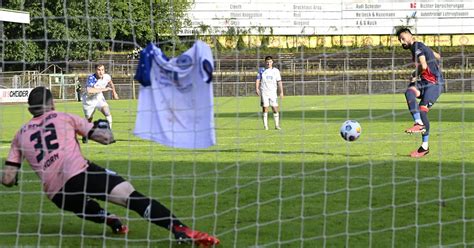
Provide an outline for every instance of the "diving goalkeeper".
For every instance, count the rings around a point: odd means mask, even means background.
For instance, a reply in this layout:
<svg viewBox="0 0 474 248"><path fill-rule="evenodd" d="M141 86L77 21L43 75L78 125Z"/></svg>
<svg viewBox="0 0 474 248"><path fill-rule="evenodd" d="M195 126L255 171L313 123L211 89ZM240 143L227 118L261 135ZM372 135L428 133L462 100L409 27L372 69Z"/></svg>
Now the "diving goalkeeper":
<svg viewBox="0 0 474 248"><path fill-rule="evenodd" d="M95 199L110 202L131 209L152 223L171 231L179 243L189 243L193 242L197 245L207 246L220 244L218 239L203 232L192 230L175 217L167 208L157 201L146 196L139 192L126 180L114 172L105 169L85 159L81 153L79 144L76 138L76 134L87 137L101 144L107 145L113 143L114 138L107 120L100 120L90 123L85 119L68 113L56 112L51 91L43 87L37 87L32 90L28 98L29 111L34 117L18 131L13 139L9 153L3 169L1 184L10 187L17 183L17 173L22 164L23 157L25 158L40 178L47 197L58 207L64 210L74 212L78 217L98 223L105 223L111 227L113 232L124 234L128 232L128 228L115 216L103 209Z"/></svg>

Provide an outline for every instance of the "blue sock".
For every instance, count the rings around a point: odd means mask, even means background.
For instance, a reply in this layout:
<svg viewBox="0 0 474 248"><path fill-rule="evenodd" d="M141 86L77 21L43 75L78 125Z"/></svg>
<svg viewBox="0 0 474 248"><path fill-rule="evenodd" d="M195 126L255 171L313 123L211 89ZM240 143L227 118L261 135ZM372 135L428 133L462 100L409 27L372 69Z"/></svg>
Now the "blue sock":
<svg viewBox="0 0 474 248"><path fill-rule="evenodd" d="M422 142L428 142L429 139L429 135L426 135L422 136Z"/></svg>
<svg viewBox="0 0 474 248"><path fill-rule="evenodd" d="M421 116L419 112L415 113L413 113L413 118L416 123L422 123Z"/></svg>
<svg viewBox="0 0 474 248"><path fill-rule="evenodd" d="M413 117L414 121L418 123L422 123L419 111L419 106L416 98L416 94L413 90L409 89L407 89L405 93L405 97L407 102L408 108Z"/></svg>

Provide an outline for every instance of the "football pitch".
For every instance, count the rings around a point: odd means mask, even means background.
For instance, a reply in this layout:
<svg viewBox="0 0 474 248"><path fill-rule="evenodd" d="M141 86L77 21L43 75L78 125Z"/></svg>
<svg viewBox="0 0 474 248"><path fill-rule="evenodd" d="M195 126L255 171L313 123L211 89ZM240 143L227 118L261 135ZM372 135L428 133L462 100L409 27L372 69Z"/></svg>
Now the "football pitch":
<svg viewBox="0 0 474 248"><path fill-rule="evenodd" d="M413 124L403 95L287 96L281 102L281 130L264 130L260 115L259 99L255 97L224 97L215 99L217 145L207 149L193 150L174 149L139 139L133 135L136 110L136 100L109 101L113 117L113 131L118 142L107 147L93 142L80 145L87 159L118 173L130 181L138 191L158 199L186 223L196 229L217 235L223 247L419 247L474 245L474 125L474 94L458 94L444 93L428 114L431 122L430 155L419 159L410 158L408 154L419 147L421 140L420 135L406 135L403 130ZM150 224L135 213L113 205L107 205L108 210L122 217L129 226L131 232L126 236L114 235L107 226L84 221L70 213L60 211L42 194L39 180L25 162L19 185L11 188L0 187L0 246L44 246L177 247L168 231ZM0 117L1 157L4 162L13 135L30 116L24 105L1 106ZM339 135L339 127L347 118L359 121L362 127L362 136L355 142L345 142ZM56 103L56 110L82 115L81 103L76 102ZM273 128L273 117L269 114L269 125ZM104 118L100 113L95 113L95 119Z"/></svg>

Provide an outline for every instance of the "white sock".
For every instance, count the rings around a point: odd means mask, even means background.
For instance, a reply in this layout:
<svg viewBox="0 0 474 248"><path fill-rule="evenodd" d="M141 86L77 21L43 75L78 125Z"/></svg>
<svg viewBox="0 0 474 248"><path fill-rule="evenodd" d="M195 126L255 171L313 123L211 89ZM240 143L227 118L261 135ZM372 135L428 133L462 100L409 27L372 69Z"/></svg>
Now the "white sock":
<svg viewBox="0 0 474 248"><path fill-rule="evenodd" d="M279 113L277 112L278 113L273 113L273 117L275 122L275 126L277 127L281 126L279 124Z"/></svg>
<svg viewBox="0 0 474 248"><path fill-rule="evenodd" d="M423 123L421 119L421 115L419 111L418 113L414 113L413 116L413 118L416 124L423 125Z"/></svg>
<svg viewBox="0 0 474 248"><path fill-rule="evenodd" d="M263 117L264 127L268 127L268 112L264 112L263 115Z"/></svg>
<svg viewBox="0 0 474 248"><path fill-rule="evenodd" d="M106 116L106 119L109 123L110 128L112 129L112 117L113 116L110 115Z"/></svg>
<svg viewBox="0 0 474 248"><path fill-rule="evenodd" d="M422 142L422 143L421 147L426 150L428 150L428 146L429 148L428 143L429 142Z"/></svg>

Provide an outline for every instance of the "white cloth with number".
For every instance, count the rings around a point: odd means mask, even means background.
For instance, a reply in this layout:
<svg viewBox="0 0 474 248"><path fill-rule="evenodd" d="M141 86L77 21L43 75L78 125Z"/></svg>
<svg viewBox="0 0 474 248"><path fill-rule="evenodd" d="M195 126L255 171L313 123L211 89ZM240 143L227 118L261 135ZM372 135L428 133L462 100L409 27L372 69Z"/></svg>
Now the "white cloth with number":
<svg viewBox="0 0 474 248"><path fill-rule="evenodd" d="M161 50L153 44L149 44L140 54L140 61L135 78L140 84L137 115L135 125L134 134L140 138L154 141L171 147L192 149L205 148L216 144L214 121L212 77L213 67L213 59L210 47L202 41L196 41L191 48L179 56L171 59L166 57Z"/></svg>

